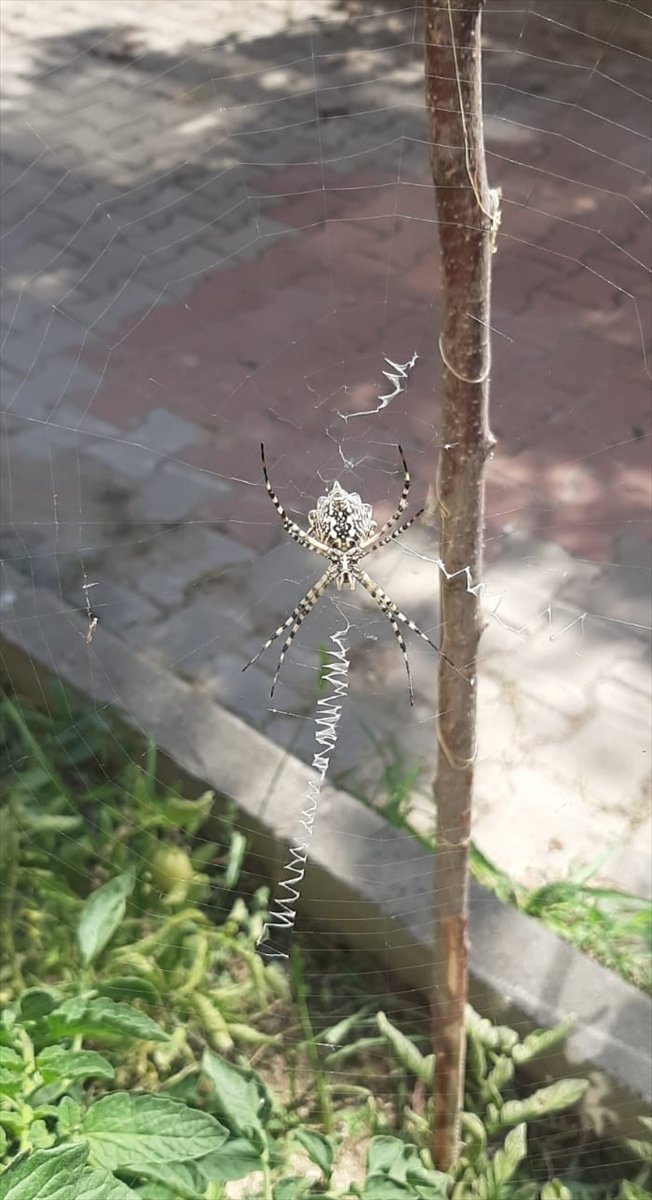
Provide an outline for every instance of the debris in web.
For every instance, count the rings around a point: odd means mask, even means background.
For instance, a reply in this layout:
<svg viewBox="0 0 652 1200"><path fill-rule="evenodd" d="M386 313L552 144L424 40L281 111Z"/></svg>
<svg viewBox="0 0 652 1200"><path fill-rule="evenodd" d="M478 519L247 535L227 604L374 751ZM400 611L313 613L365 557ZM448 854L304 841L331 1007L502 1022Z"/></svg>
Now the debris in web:
<svg viewBox="0 0 652 1200"><path fill-rule="evenodd" d="M87 646L91 644L99 623L99 616L90 603L89 590L98 586L98 582L96 581L91 583L85 582L83 588L85 603L85 608L88 625L84 640Z"/></svg>

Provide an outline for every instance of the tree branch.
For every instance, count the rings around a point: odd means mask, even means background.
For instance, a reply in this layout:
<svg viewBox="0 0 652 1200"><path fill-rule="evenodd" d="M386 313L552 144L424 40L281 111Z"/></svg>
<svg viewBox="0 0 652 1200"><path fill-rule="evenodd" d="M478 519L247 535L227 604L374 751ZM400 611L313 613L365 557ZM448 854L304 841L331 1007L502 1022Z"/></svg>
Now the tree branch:
<svg viewBox="0 0 652 1200"><path fill-rule="evenodd" d="M468 950L468 861L476 733L476 653L482 628L479 596L468 587L481 579L484 514L484 465L494 443L488 428L490 269L499 217L499 193L488 189L482 126L481 60L481 0L426 0L425 60L428 133L439 225L445 314L439 346L443 364L442 392L443 398L442 445L436 489L441 531L440 554L449 576L440 587L445 652L463 676L439 659L438 764L434 787L437 816L437 843L435 853L434 960L432 1018L435 1059L433 1157L438 1168L446 1171L458 1157L464 1070L464 1012L467 990Z"/></svg>

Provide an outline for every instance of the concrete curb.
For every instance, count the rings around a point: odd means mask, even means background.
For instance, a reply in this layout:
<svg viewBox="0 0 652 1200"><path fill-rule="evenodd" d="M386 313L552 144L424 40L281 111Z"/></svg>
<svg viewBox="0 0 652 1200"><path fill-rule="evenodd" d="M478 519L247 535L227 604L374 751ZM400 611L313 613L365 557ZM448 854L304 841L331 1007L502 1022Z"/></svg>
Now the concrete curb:
<svg viewBox="0 0 652 1200"><path fill-rule="evenodd" d="M249 836L252 860L267 879L280 869L312 771L246 723L109 632L100 629L90 648L85 647L86 619L50 591L33 587L25 578L5 566L0 601L3 616L2 671L15 687L37 700L42 697L41 681L54 674L71 688L115 709L129 724L145 731L169 760L189 778L204 783L237 805L240 826ZM476 884L471 884L471 999L482 1013L511 1023L520 1029L553 1025L573 1014L577 1022L564 1047L544 1060L547 1074L591 1074L594 1098L620 1132L629 1132L652 1102L652 1004L646 996L553 935L544 926L506 906ZM430 915L432 900L432 865L429 853L343 791L324 790L301 901L303 912L336 932L338 937L382 958L387 969L418 990L427 992L430 978Z"/></svg>

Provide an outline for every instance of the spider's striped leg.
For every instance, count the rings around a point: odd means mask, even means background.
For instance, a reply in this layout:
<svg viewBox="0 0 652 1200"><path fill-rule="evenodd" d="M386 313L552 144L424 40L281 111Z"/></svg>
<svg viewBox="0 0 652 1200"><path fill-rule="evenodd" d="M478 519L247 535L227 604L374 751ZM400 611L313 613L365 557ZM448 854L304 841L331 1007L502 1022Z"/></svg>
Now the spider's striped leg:
<svg viewBox="0 0 652 1200"><path fill-rule="evenodd" d="M382 538L378 541L364 549L361 556L365 556L385 545L399 536L413 525L423 513L426 509L422 508L400 526L391 533Z"/></svg>
<svg viewBox="0 0 652 1200"><path fill-rule="evenodd" d="M271 484L267 468L263 443L261 443L261 457L266 488L271 501L279 515L282 522L289 536L304 547L310 549L324 557L329 557L327 550L314 538L293 521L286 512L276 494Z"/></svg>
<svg viewBox="0 0 652 1200"><path fill-rule="evenodd" d="M331 566L305 595L284 623L278 627L257 653L242 669L244 671L256 661L273 643L273 642L289 628L290 632L284 643L274 676L270 695L273 695L280 670L285 656L301 625L310 612L317 601L335 577L337 572L335 567Z"/></svg>
<svg viewBox="0 0 652 1200"><path fill-rule="evenodd" d="M401 621L413 632L419 636L441 655L452 667L453 665L443 651L408 617L403 613L389 596L365 571L358 567L354 569L355 576L371 596L389 620L404 657L410 690L410 703L414 703L410 668L405 643L396 620Z"/></svg>
<svg viewBox="0 0 652 1200"><path fill-rule="evenodd" d="M411 481L405 457L401 446L398 445L399 454L402 462L404 474L404 481L402 493L397 507L395 511L384 524L375 536L380 538L401 515L407 505Z"/></svg>

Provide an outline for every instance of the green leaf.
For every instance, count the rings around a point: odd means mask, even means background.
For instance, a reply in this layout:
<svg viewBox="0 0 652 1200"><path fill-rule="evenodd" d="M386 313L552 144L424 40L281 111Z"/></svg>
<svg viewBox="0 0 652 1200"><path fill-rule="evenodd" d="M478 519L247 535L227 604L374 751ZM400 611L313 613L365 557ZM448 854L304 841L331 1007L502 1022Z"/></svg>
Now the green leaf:
<svg viewBox="0 0 652 1200"><path fill-rule="evenodd" d="M157 988L149 979L136 975L125 975L112 977L99 982L97 989L100 995L105 996L117 1002L124 1001L129 1002L135 1000L141 1000L152 1006L157 1006L161 1004L161 996Z"/></svg>
<svg viewBox="0 0 652 1200"><path fill-rule="evenodd" d="M19 1003L21 1016L24 1021L34 1021L38 1020L56 1008L60 1001L59 997L51 990L39 987L32 987L22 993Z"/></svg>
<svg viewBox="0 0 652 1200"><path fill-rule="evenodd" d="M319 1040L332 1046L337 1046L342 1044L346 1038L348 1038L354 1028L367 1016L370 1010L370 1006L366 1005L336 1024L323 1030Z"/></svg>
<svg viewBox="0 0 652 1200"><path fill-rule="evenodd" d="M129 1168L137 1169L144 1163L178 1163L197 1159L217 1149L227 1138L227 1132L212 1115L189 1107L182 1103L157 1095L116 1092L100 1098L87 1110L80 1128L89 1145L93 1165L111 1170Z"/></svg>
<svg viewBox="0 0 652 1200"><path fill-rule="evenodd" d="M397 1059L408 1071L427 1084L431 1084L433 1076L433 1060L432 1056L425 1057L412 1042L390 1022L384 1012L380 1011L376 1015L377 1024L380 1032L395 1053Z"/></svg>
<svg viewBox="0 0 652 1200"><path fill-rule="evenodd" d="M202 1069L212 1083L215 1090L213 1101L228 1127L234 1133L247 1138L253 1136L259 1146L265 1145L265 1134L259 1115L261 1107L261 1095L255 1076L251 1073L247 1073L229 1063L206 1048L202 1058Z"/></svg>
<svg viewBox="0 0 652 1200"><path fill-rule="evenodd" d="M620 1191L618 1194L618 1200L651 1200L650 1194L647 1190L632 1182L625 1181L621 1183Z"/></svg>
<svg viewBox="0 0 652 1200"><path fill-rule="evenodd" d="M105 996L88 1000L76 997L63 1003L43 1020L50 1036L56 1039L80 1034L100 1038L106 1035L123 1036L152 1041L168 1041L168 1036L153 1020L129 1005L115 1002Z"/></svg>
<svg viewBox="0 0 652 1200"><path fill-rule="evenodd" d="M527 1151L526 1136L526 1126L523 1124L510 1131L505 1139L504 1147L496 1152L481 1181L481 1189L477 1192L479 1196L498 1200L502 1186L511 1180L516 1172Z"/></svg>
<svg viewBox="0 0 652 1200"><path fill-rule="evenodd" d="M402 1140L392 1136L379 1136L372 1137L367 1150L366 1169L368 1177L377 1176L395 1179L400 1182L404 1181L406 1172L406 1165L404 1159L404 1152L407 1146Z"/></svg>
<svg viewBox="0 0 652 1200"><path fill-rule="evenodd" d="M544 1184L541 1191L540 1200L573 1200L572 1192L558 1179L552 1179Z"/></svg>
<svg viewBox="0 0 652 1200"><path fill-rule="evenodd" d="M0 1200L77 1200L82 1175L89 1149L83 1145L71 1146L60 1146L45 1150L39 1150L21 1155L13 1161L0 1177Z"/></svg>
<svg viewBox="0 0 652 1200"><path fill-rule="evenodd" d="M244 1180L245 1175L251 1175L251 1171L261 1171L263 1167L263 1161L256 1147L244 1138L230 1138L220 1149L200 1159L197 1165L209 1182L226 1183L230 1180Z"/></svg>
<svg viewBox="0 0 652 1200"><path fill-rule="evenodd" d="M23 1067L23 1062L21 1057L15 1050L10 1047L4 1046L0 1046L0 1068L9 1072L21 1074Z"/></svg>
<svg viewBox="0 0 652 1200"><path fill-rule="evenodd" d="M635 1156L648 1165L652 1166L652 1143L641 1139L625 1138L624 1143L629 1151Z"/></svg>
<svg viewBox="0 0 652 1200"><path fill-rule="evenodd" d="M51 1133L43 1119L33 1120L29 1128L29 1136L31 1145L34 1150L41 1149L46 1149L54 1145L56 1139L53 1133Z"/></svg>
<svg viewBox="0 0 652 1200"><path fill-rule="evenodd" d="M487 1072L487 1059L484 1047L472 1028L467 1026L466 1035L466 1069L470 1078L479 1083L483 1080Z"/></svg>
<svg viewBox="0 0 652 1200"><path fill-rule="evenodd" d="M138 1193L107 1171L86 1169L83 1173L76 1200L138 1200Z"/></svg>
<svg viewBox="0 0 652 1200"><path fill-rule="evenodd" d="M59 1102L57 1110L57 1125L58 1131L61 1137L66 1138L77 1130L81 1124L82 1110L81 1106L70 1095L64 1095Z"/></svg>
<svg viewBox="0 0 652 1200"><path fill-rule="evenodd" d="M236 830L232 830L229 847L228 860L220 883L222 887L228 890L234 887L239 877L247 847L247 841L245 835Z"/></svg>
<svg viewBox="0 0 652 1200"><path fill-rule="evenodd" d="M333 1147L329 1139L321 1133L303 1128L299 1128L294 1131L294 1136L304 1149L311 1160L317 1165L328 1181L332 1170L333 1156Z"/></svg>
<svg viewBox="0 0 652 1200"><path fill-rule="evenodd" d="M83 827L84 823L82 817L60 814L39 813L24 807L21 817L21 824L24 829L36 834L43 833L61 833L70 835Z"/></svg>
<svg viewBox="0 0 652 1200"><path fill-rule="evenodd" d="M562 1079L549 1086L539 1089L530 1096L522 1100L509 1101L501 1107L498 1119L500 1126L507 1126L529 1121L560 1112L576 1104L584 1094L588 1086L588 1081L581 1079Z"/></svg>
<svg viewBox="0 0 652 1200"><path fill-rule="evenodd" d="M126 901L134 886L134 879L131 875L123 874L110 880L94 892L85 903L80 916L77 931L77 939L83 963L88 966L96 959L114 934L121 923L126 910Z"/></svg>
<svg viewBox="0 0 652 1200"><path fill-rule="evenodd" d="M139 1164L136 1169L139 1176L154 1184L160 1184L171 1190L176 1200L203 1200L206 1191L207 1181L198 1164L191 1162L178 1162L168 1163L149 1162Z"/></svg>
<svg viewBox="0 0 652 1200"><path fill-rule="evenodd" d="M418 1148L392 1136L375 1136L370 1142L367 1153L367 1180L362 1194L365 1200L389 1200L390 1196L409 1197L413 1200L445 1200L451 1181L449 1176L423 1165ZM385 1192L375 1186L376 1180L384 1185Z"/></svg>
<svg viewBox="0 0 652 1200"><path fill-rule="evenodd" d="M487 1143L487 1132L484 1124L480 1117L476 1114L471 1112L462 1112L461 1119L465 1145L468 1151L469 1144L479 1146L483 1151Z"/></svg>
<svg viewBox="0 0 652 1200"><path fill-rule="evenodd" d="M411 1187L391 1181L383 1177L375 1176L365 1181L360 1196L362 1200L415 1200L415 1193Z"/></svg>
<svg viewBox="0 0 652 1200"><path fill-rule="evenodd" d="M486 1049L510 1054L519 1041L518 1034L511 1027L497 1025L485 1018L480 1017L478 1013L468 1004L465 1010L465 1022Z"/></svg>
<svg viewBox="0 0 652 1200"><path fill-rule="evenodd" d="M0 1093L9 1096L16 1096L22 1089L22 1080L24 1065L21 1056L11 1048L6 1046L0 1046Z"/></svg>
<svg viewBox="0 0 652 1200"><path fill-rule="evenodd" d="M248 1140L238 1138L229 1140L218 1150L206 1156L199 1161L198 1166L208 1181L226 1182L240 1179L254 1171L261 1170L263 1165L259 1151Z"/></svg>
<svg viewBox="0 0 652 1200"><path fill-rule="evenodd" d="M519 1065L529 1061L535 1056L548 1050L565 1039L574 1026L575 1022L574 1017L569 1019L551 1030L535 1030L524 1038L522 1042L515 1046L512 1052L513 1059Z"/></svg>
<svg viewBox="0 0 652 1200"><path fill-rule="evenodd" d="M71 1051L57 1044L46 1048L37 1055L36 1065L45 1083L63 1079L78 1080L89 1078L112 1079L115 1073L112 1064L99 1053L92 1051Z"/></svg>
<svg viewBox="0 0 652 1200"><path fill-rule="evenodd" d="M139 1200L179 1200L175 1192L163 1185L155 1183L148 1183L138 1189L137 1195Z"/></svg>
<svg viewBox="0 0 652 1200"><path fill-rule="evenodd" d="M310 1195L311 1189L311 1181L301 1177L294 1176L283 1179L274 1185L272 1194L273 1200L301 1200Z"/></svg>
<svg viewBox="0 0 652 1200"><path fill-rule="evenodd" d="M167 795L162 799L157 800L154 824L175 829L182 829L191 834L195 833L206 821L212 810L214 803L214 792L207 791L196 800L191 800L178 796L173 793Z"/></svg>

